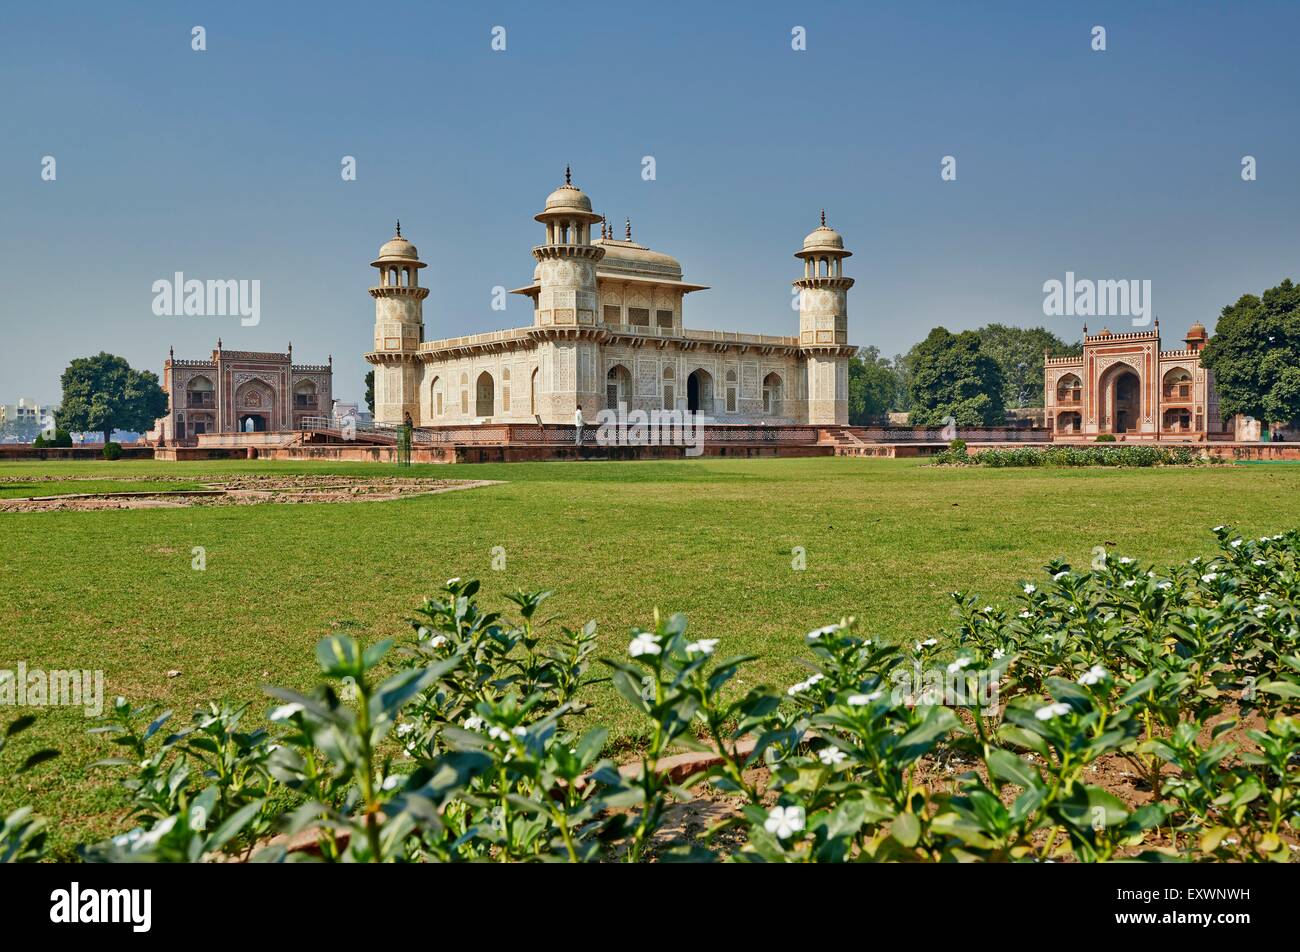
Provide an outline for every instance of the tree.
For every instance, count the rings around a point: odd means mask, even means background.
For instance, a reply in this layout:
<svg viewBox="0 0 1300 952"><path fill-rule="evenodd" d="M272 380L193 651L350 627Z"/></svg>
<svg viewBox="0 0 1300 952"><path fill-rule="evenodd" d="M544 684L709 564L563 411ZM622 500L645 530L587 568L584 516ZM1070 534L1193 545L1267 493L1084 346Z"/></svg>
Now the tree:
<svg viewBox="0 0 1300 952"><path fill-rule="evenodd" d="M959 426L993 426L1004 423L1003 378L997 362L982 350L979 335L971 330L954 335L942 327L937 327L910 352L912 412L911 421L914 425L942 425L946 417L952 416Z"/></svg>
<svg viewBox="0 0 1300 952"><path fill-rule="evenodd" d="M114 429L146 431L168 410L167 396L160 386L157 375L150 371L135 371L124 358L102 352L96 356L74 359L62 375L62 405L57 415L58 426L63 429L90 432L102 432L107 444Z"/></svg>
<svg viewBox="0 0 1300 952"><path fill-rule="evenodd" d="M879 421L886 416L893 405L898 386L897 375L889 359L881 356L878 347L870 346L861 349L849 360L849 394L848 399L849 421L851 425L864 425Z"/></svg>
<svg viewBox="0 0 1300 952"><path fill-rule="evenodd" d="M1300 288L1287 279L1265 292L1262 298L1247 294L1222 310L1213 335L1202 352L1201 364L1213 373L1219 396L1220 411L1225 418L1235 414L1248 415L1265 422L1287 422L1300 418Z"/></svg>
<svg viewBox="0 0 1300 952"><path fill-rule="evenodd" d="M997 362L1003 378L1003 403L1009 407L1042 407L1044 396L1044 350L1050 351L1052 356L1072 356L1082 353L1082 343L1068 344L1054 333L1042 327L1024 328L992 323L978 329L981 350Z"/></svg>
<svg viewBox="0 0 1300 952"><path fill-rule="evenodd" d="M375 374L374 370L367 372L364 379L365 385L365 401L370 412L373 416L375 407L374 382Z"/></svg>

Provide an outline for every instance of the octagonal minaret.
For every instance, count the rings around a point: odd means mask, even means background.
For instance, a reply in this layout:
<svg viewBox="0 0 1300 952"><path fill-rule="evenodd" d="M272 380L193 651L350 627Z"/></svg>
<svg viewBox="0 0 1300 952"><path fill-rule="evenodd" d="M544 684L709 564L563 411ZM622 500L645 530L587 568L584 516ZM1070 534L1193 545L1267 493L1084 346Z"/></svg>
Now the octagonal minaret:
<svg viewBox="0 0 1300 952"><path fill-rule="evenodd" d="M375 300L374 350L365 356L375 367L375 422L401 425L408 416L416 423L420 423L417 392L417 353L424 336L422 303L429 293L429 288L419 286L419 270L427 266L419 258L417 248L401 235L399 220L394 238L382 245L372 266L379 270L380 282L368 291Z"/></svg>
<svg viewBox="0 0 1300 952"><path fill-rule="evenodd" d="M854 350L847 340L847 292L855 281L843 275L843 260L853 253L845 249L842 237L826 225L823 209L820 225L804 239L801 250L794 255L804 261L804 276L792 283L799 290L800 348L807 365L806 421L811 424L848 424L848 360Z"/></svg>
<svg viewBox="0 0 1300 952"><path fill-rule="evenodd" d="M598 341L604 336L595 270L606 249L591 242L591 226L602 219L592 211L591 200L571 182L571 172L566 166L564 183L547 197L543 211L534 218L545 225L545 243L531 249L536 260L538 289L535 307L533 334L538 340L539 372L538 411L546 422L571 422L578 406L590 419L601 406L603 381L599 379Z"/></svg>

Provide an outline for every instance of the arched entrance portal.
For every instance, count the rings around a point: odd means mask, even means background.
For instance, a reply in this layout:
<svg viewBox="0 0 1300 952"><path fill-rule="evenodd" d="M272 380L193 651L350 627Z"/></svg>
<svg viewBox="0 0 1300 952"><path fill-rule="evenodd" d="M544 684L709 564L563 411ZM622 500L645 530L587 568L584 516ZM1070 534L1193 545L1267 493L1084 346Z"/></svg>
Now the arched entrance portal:
<svg viewBox="0 0 1300 952"><path fill-rule="evenodd" d="M1127 364L1116 364L1103 375L1101 383L1102 408L1100 431L1120 434L1139 431L1142 417L1141 382L1137 372Z"/></svg>
<svg viewBox="0 0 1300 952"><path fill-rule="evenodd" d="M493 415L495 399L494 390L494 382L490 373L484 371L478 376L476 384L476 417L489 417Z"/></svg>
<svg viewBox="0 0 1300 952"><path fill-rule="evenodd" d="M703 369L697 369L689 375L687 383L687 407L690 412L695 413L710 414L713 409L713 383L711 375Z"/></svg>
<svg viewBox="0 0 1300 952"><path fill-rule="evenodd" d="M620 404L626 405L630 404L631 384L631 376L627 368L619 363L608 370L606 381L606 407L616 411Z"/></svg>
<svg viewBox="0 0 1300 952"><path fill-rule="evenodd" d="M261 414L242 414L239 419L239 430L242 432L264 432L268 429L266 417Z"/></svg>

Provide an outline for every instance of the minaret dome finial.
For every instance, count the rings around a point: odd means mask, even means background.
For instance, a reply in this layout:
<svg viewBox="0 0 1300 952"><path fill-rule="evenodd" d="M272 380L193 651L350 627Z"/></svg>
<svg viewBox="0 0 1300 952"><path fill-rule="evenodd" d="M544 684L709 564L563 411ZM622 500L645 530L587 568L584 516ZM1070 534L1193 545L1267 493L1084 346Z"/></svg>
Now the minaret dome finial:
<svg viewBox="0 0 1300 952"><path fill-rule="evenodd" d="M400 222L400 218L396 222L396 236L401 238Z"/></svg>
<svg viewBox="0 0 1300 952"><path fill-rule="evenodd" d="M821 210L820 223L823 228L826 224L825 211L823 207Z"/></svg>
<svg viewBox="0 0 1300 952"><path fill-rule="evenodd" d="M570 166L566 163L565 176L565 185L571 185L571 170Z"/></svg>

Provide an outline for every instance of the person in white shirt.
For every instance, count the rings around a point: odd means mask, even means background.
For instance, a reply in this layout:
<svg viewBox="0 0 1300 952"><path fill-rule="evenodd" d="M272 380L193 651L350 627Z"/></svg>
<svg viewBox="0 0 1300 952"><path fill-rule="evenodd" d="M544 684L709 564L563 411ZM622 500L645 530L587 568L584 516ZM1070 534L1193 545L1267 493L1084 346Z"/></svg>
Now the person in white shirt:
<svg viewBox="0 0 1300 952"><path fill-rule="evenodd" d="M580 404L575 411L575 415L574 419L575 425L575 445L581 445L583 432L584 421Z"/></svg>

